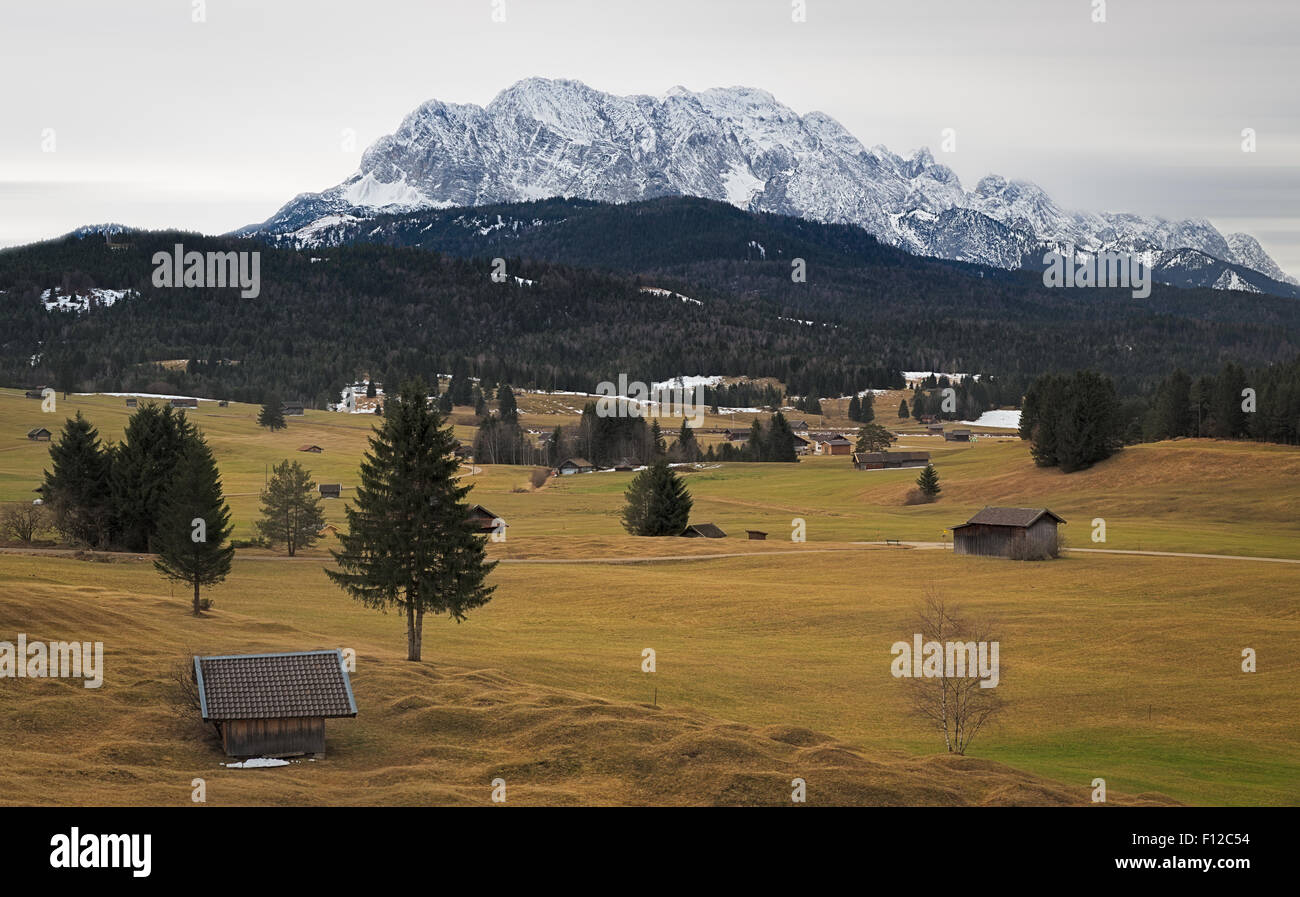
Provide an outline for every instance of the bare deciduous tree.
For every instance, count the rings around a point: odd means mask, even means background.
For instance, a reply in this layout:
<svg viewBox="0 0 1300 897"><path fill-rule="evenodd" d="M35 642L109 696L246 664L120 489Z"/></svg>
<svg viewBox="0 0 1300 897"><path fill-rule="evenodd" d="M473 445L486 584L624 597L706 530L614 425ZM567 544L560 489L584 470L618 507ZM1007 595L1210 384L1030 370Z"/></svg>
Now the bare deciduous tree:
<svg viewBox="0 0 1300 897"><path fill-rule="evenodd" d="M942 735L947 751L963 755L975 737L1006 706L994 687L982 687L978 668L968 663L961 671L964 675L947 675L954 671L945 667L942 676L908 678L913 713L933 727ZM936 642L944 646L945 660L952 651L949 645L990 644L999 641L991 621L968 618L934 589L928 589L916 612L915 624L925 643ZM998 677L1005 675L1006 667L999 662Z"/></svg>
<svg viewBox="0 0 1300 897"><path fill-rule="evenodd" d="M0 534L20 542L29 543L39 534L49 528L49 516L43 505L18 503L5 508L0 515Z"/></svg>

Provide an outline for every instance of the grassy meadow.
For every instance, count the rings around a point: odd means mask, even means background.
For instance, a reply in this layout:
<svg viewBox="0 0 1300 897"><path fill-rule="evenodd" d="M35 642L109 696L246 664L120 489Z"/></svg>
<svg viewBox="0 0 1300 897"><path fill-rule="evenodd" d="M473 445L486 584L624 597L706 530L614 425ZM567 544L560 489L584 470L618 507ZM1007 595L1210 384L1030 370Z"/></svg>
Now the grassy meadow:
<svg viewBox="0 0 1300 897"><path fill-rule="evenodd" d="M796 465L735 463L686 472L696 522L713 521L730 534L726 540L638 539L622 533L617 517L630 473L561 477L533 490L526 468L465 468L472 498L509 521L508 540L491 546L497 594L463 624L426 619L423 664L405 663L402 620L360 607L325 579L326 543L291 561L266 550L241 550L228 582L209 591L216 609L198 621L146 559L76 557L16 552L0 555L0 638L104 640L108 678L98 691L62 680L0 680L0 803L188 803L191 778L205 776L213 804L487 803L491 778L507 778L511 804L788 803L791 778L806 778L810 804L1087 804L1092 778L1105 778L1114 803L1293 804L1300 800L1300 696L1300 565L1237 560L1082 554L1036 564L954 556L951 552L860 544L885 540L935 542L985 504L1051 507L1069 522L1064 531L1071 546L1300 558L1300 449L1193 439L1131 447L1091 470L1069 475L1035 468L1020 440L988 434L967 445L911 433L898 446L931 450L944 490L936 505L903 506L917 471L853 471L847 457L814 457ZM215 741L191 715L173 713L172 674L191 655L322 648L355 649L358 719L329 721L326 758L271 770L227 770ZM890 645L911 636L915 606L928 590L998 622L1007 710L963 758L945 756L939 737L909 715L903 684L890 675ZM204 402L191 415L215 450L240 539L250 537L267 465L297 457L319 482L342 482L345 501L326 502L328 519L340 525L372 418L310 411L275 435L255 427L256 407ZM0 502L30 501L49 448L23 435L82 409L107 440L119 439L128 414L121 397L61 397L55 416L12 389L0 392ZM550 409L557 398L520 396L525 425L571 424L581 399ZM901 426L887 397L877 399L878 421ZM1259 672L1241 673L1241 650L1257 651ZM472 415L458 409L458 437L472 438ZM644 647L657 652L657 673L640 672ZM1106 520L1107 542L1091 542L1092 519ZM793 519L805 520L807 542L789 541ZM769 531L766 542L745 541L746 528ZM302 444L321 444L324 454L297 454ZM830 407L827 428L844 427Z"/></svg>

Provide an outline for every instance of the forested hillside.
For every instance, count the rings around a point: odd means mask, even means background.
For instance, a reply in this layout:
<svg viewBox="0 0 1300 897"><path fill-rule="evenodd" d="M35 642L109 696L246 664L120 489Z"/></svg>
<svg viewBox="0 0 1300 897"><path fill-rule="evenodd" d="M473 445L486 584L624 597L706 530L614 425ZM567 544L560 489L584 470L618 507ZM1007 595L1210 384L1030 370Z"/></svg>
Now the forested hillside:
<svg viewBox="0 0 1300 897"><path fill-rule="evenodd" d="M914 257L880 244L860 229L745 212L705 200L673 199L617 206L563 200L421 214L368 223L367 234L346 232L347 245L294 249L243 239L135 232L127 248L110 248L95 234L0 252L0 380L9 385L53 384L70 389L154 391L259 401L270 392L321 406L360 375L433 377L459 366L473 375L514 384L586 391L622 372L646 382L685 373L776 377L793 394L842 395L871 386L892 386L896 370L979 371L1015 402L1035 375L1090 367L1115 377L1121 396L1150 391L1177 367L1194 376L1214 372L1226 360L1250 367L1300 355L1300 302L1276 297L1156 286L1148 299L1134 299L1127 290L1049 290L1034 276ZM261 251L261 293L256 299L241 299L237 289L154 288L152 256L179 243L187 250ZM65 295L91 289L133 289L138 294L82 313L44 310L40 297L51 286ZM505 259L505 282L492 280L494 256ZM806 281L792 279L793 259L803 259Z"/></svg>

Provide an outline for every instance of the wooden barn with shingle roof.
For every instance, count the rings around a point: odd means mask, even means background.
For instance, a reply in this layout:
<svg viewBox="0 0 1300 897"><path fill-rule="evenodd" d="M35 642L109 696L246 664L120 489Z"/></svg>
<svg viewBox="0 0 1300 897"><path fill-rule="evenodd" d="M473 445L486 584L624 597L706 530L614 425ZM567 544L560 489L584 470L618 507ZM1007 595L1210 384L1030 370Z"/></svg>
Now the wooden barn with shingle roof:
<svg viewBox="0 0 1300 897"><path fill-rule="evenodd" d="M1059 556L1057 525L1067 522L1049 509L985 507L965 523L952 527L954 550L957 554L979 555L1024 560L1044 559Z"/></svg>
<svg viewBox="0 0 1300 897"><path fill-rule="evenodd" d="M239 757L277 757L310 754L324 755L325 747L325 718L356 717L357 709L341 652L337 649L291 653L194 657L194 666L202 719L215 725L227 755Z"/></svg>

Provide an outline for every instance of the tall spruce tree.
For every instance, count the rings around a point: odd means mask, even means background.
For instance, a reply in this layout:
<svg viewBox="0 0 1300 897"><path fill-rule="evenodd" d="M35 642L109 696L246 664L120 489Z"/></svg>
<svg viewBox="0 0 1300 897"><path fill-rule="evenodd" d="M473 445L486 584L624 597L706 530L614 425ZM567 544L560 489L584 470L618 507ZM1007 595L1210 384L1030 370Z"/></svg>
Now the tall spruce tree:
<svg viewBox="0 0 1300 897"><path fill-rule="evenodd" d="M630 533L641 536L679 536L689 523L689 515L693 502L681 478L670 468L665 460L660 459L633 478L625 494L626 502L622 517L624 528Z"/></svg>
<svg viewBox="0 0 1300 897"><path fill-rule="evenodd" d="M515 395L509 386L503 382L500 386L497 393L498 417L507 424L517 424L519 416Z"/></svg>
<svg viewBox="0 0 1300 897"><path fill-rule="evenodd" d="M906 399L900 401L900 407L899 405L898 415L900 419L909 419L909 411Z"/></svg>
<svg viewBox="0 0 1300 897"><path fill-rule="evenodd" d="M874 395L871 390L867 390L860 400L860 412L858 421L864 423L871 423L875 419L874 404Z"/></svg>
<svg viewBox="0 0 1300 897"><path fill-rule="evenodd" d="M260 409L257 421L258 425L267 428L273 432L287 427L283 412L281 399L278 395L272 394L266 400ZM368 384L368 395L373 395L369 392L369 388L373 388L373 384Z"/></svg>
<svg viewBox="0 0 1300 897"><path fill-rule="evenodd" d="M295 461L284 460L273 468L272 475L261 495L261 518L255 523L260 534L273 545L285 545L289 556L294 556L298 548L309 548L320 538L319 533L324 524L322 501L308 471Z"/></svg>
<svg viewBox="0 0 1300 897"><path fill-rule="evenodd" d="M848 406L847 413L848 419L855 422L860 421L861 413L861 406L859 398L855 393L850 399Z"/></svg>
<svg viewBox="0 0 1300 897"><path fill-rule="evenodd" d="M345 509L349 532L340 535L342 551L331 551L341 571L325 570L328 577L363 605L385 611L393 607L406 616L408 661L421 660L423 618L426 613L443 613L460 623L469 611L488 602L495 587L483 584L496 562L486 562L484 542L468 518L466 498L472 487L459 485L456 475L459 465L453 454L455 439L440 412L430 407L421 383L404 383L398 396L389 395L383 422L369 440L370 449L361 462L360 481L353 504Z"/></svg>
<svg viewBox="0 0 1300 897"><path fill-rule="evenodd" d="M779 411L773 414L768 423L768 431L765 437L766 456L763 460L775 462L793 462L797 460L794 435L793 431L783 413Z"/></svg>
<svg viewBox="0 0 1300 897"><path fill-rule="evenodd" d="M937 471L932 464L927 464L918 477L916 481L918 487L928 500L932 501L937 497L941 490Z"/></svg>
<svg viewBox="0 0 1300 897"><path fill-rule="evenodd" d="M214 457L204 439L192 432L186 440L183 452L168 482L159 515L157 532L155 537L157 556L153 566L165 577L190 584L193 589L192 613L198 617L202 610L201 587L214 585L224 580L230 571L234 548L226 543L233 528Z"/></svg>
<svg viewBox="0 0 1300 897"><path fill-rule="evenodd" d="M676 441L673 447L673 453L680 461L693 462L700 460L701 452L698 442L695 436L694 428L688 426L688 421L684 418L680 427Z"/></svg>
<svg viewBox="0 0 1300 897"><path fill-rule="evenodd" d="M127 422L122 442L113 449L110 471L110 488L112 499L114 540L124 551L151 551L158 526L165 491L188 443L197 434L182 412L176 412L171 407L150 403L138 409Z"/></svg>
<svg viewBox="0 0 1300 897"><path fill-rule="evenodd" d="M68 419L58 440L49 449L53 469L44 472L44 482L41 490L44 501L54 515L55 525L65 538L103 548L109 539L111 521L110 452L100 442L97 430L77 411L74 419Z"/></svg>

